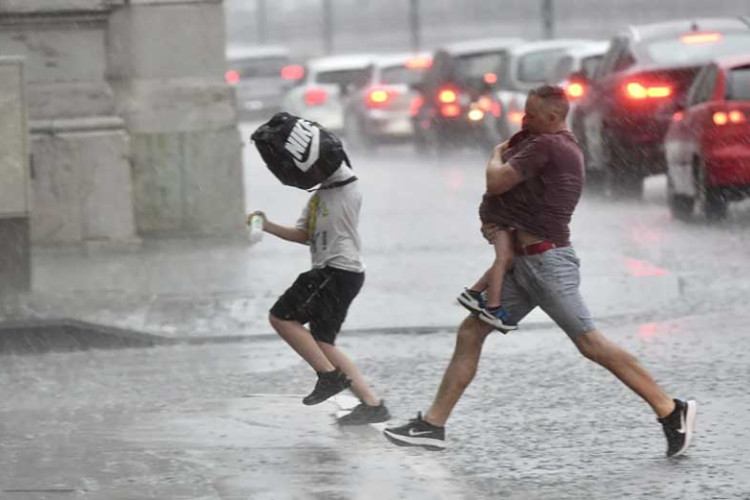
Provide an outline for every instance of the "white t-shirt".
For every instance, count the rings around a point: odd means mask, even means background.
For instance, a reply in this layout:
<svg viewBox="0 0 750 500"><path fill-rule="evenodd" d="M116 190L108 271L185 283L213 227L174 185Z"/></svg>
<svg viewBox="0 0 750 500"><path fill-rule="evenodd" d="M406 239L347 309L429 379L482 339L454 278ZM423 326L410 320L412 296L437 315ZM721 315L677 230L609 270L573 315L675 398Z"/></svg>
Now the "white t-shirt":
<svg viewBox="0 0 750 500"><path fill-rule="evenodd" d="M358 230L359 217L362 201L362 196L358 187L358 180L345 185L326 189L325 184L311 197L296 224L297 229L307 231L313 268L320 268L328 266L352 272L363 272L365 267L360 255L361 249L361 242Z"/></svg>

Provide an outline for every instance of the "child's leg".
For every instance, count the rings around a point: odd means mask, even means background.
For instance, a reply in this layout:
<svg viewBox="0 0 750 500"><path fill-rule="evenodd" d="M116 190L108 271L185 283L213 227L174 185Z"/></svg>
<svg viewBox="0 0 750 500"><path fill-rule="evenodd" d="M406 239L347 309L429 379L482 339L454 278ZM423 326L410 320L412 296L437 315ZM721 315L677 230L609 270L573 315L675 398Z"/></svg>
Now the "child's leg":
<svg viewBox="0 0 750 500"><path fill-rule="evenodd" d="M288 320L282 320L270 314L269 320L271 325L282 338L318 373L330 372L335 370L336 366L334 366L315 340L312 335L303 325L296 321Z"/></svg>
<svg viewBox="0 0 750 500"><path fill-rule="evenodd" d="M348 378L352 381L350 388L359 399L369 406L378 406L381 401L373 393L359 370L356 366L343 352L333 345L325 342L318 342L319 347L331 363L345 373Z"/></svg>
<svg viewBox="0 0 750 500"><path fill-rule="evenodd" d="M492 266L485 275L488 279L487 292L487 308L493 308L501 305L501 295L504 277L513 260L513 241L511 231L503 230L496 233L493 242L496 256Z"/></svg>

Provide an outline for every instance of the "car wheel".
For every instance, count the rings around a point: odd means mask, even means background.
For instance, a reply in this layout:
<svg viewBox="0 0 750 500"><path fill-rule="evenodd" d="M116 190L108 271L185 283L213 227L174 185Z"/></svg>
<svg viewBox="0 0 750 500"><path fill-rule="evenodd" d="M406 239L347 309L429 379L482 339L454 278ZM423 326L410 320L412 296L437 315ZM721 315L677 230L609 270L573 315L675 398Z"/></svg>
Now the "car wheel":
<svg viewBox="0 0 750 500"><path fill-rule="evenodd" d="M723 219L727 216L728 208L728 202L721 189L713 186L707 186L706 175L706 167L704 162L697 157L694 161L694 177L696 184L697 201L699 209L708 221L718 221Z"/></svg>
<svg viewBox="0 0 750 500"><path fill-rule="evenodd" d="M667 201L672 217L677 220L687 221L691 219L694 211L695 199L689 196L675 193L672 180L668 177L667 190Z"/></svg>
<svg viewBox="0 0 750 500"><path fill-rule="evenodd" d="M634 165L630 160L626 150L618 144L617 140L608 134L603 143L603 149L605 158L603 159L606 182L606 189L609 195L613 198L640 200L643 196L644 178L638 169L638 165Z"/></svg>

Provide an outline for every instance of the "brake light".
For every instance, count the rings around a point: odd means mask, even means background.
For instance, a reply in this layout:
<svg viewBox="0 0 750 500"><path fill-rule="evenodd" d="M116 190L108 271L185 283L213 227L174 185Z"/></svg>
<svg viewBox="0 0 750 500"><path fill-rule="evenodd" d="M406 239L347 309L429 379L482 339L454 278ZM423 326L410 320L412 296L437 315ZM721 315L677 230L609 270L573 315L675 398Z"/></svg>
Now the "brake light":
<svg viewBox="0 0 750 500"><path fill-rule="evenodd" d="M728 112L722 111L715 112L712 117L713 121L715 125L720 126L726 125L730 123L734 124L738 124L745 123L747 119L741 111L733 110Z"/></svg>
<svg viewBox="0 0 750 500"><path fill-rule="evenodd" d="M288 65L283 67L281 71L281 75L282 79L287 80L295 81L300 80L304 77L305 71L304 67L300 65Z"/></svg>
<svg viewBox="0 0 750 500"><path fill-rule="evenodd" d="M369 91L366 96L366 105L371 108L383 107L389 103L394 97L398 95L398 92L392 89L377 89L377 88Z"/></svg>
<svg viewBox="0 0 750 500"><path fill-rule="evenodd" d="M476 104L478 108L485 113L490 113L496 117L500 117L502 109L500 103L486 96L481 96Z"/></svg>
<svg viewBox="0 0 750 500"><path fill-rule="evenodd" d="M415 57L410 59L405 62L405 67L408 69L426 69L432 67L432 59L429 57Z"/></svg>
<svg viewBox="0 0 750 500"><path fill-rule="evenodd" d="M456 104L446 104L441 107L441 113L444 117L449 118L453 118L458 117L461 113L460 107Z"/></svg>
<svg viewBox="0 0 750 500"><path fill-rule="evenodd" d="M444 89L439 92L438 97L439 102L446 104L456 103L458 98L457 94L454 90L450 89Z"/></svg>
<svg viewBox="0 0 750 500"><path fill-rule="evenodd" d="M241 78L239 72L235 70L228 70L225 74L225 79L228 85L236 85L240 82Z"/></svg>
<svg viewBox="0 0 750 500"><path fill-rule="evenodd" d="M717 32L705 32L703 33L695 33L683 35L681 38L681 42L686 45L706 44L719 42L722 38L721 34Z"/></svg>
<svg viewBox="0 0 750 500"><path fill-rule="evenodd" d="M525 115L525 113L520 111L513 111L509 113L508 117L511 122L517 124L521 124Z"/></svg>
<svg viewBox="0 0 750 500"><path fill-rule="evenodd" d="M684 112L682 111L678 111L673 114L672 119L674 122L678 122L682 120L684 117Z"/></svg>
<svg viewBox="0 0 750 500"><path fill-rule="evenodd" d="M627 96L632 99L637 100L664 98L670 97L672 94L672 88L664 85L658 86L645 86L639 82L630 82L625 85L625 91Z"/></svg>
<svg viewBox="0 0 750 500"><path fill-rule="evenodd" d="M323 104L327 102L328 98L328 93L325 89L315 88L310 88L305 91L304 96L304 100L306 105L311 106L318 106Z"/></svg>
<svg viewBox="0 0 750 500"><path fill-rule="evenodd" d="M415 117L419 112L419 111L424 104L424 98L420 95L416 95L418 96L413 97L410 103L410 107L409 112L410 116Z"/></svg>
<svg viewBox="0 0 750 500"><path fill-rule="evenodd" d="M582 98L585 94L586 89L583 83L577 82L572 82L567 85L566 90L569 99L574 101Z"/></svg>
<svg viewBox="0 0 750 500"><path fill-rule="evenodd" d="M484 82L490 85L495 85L498 81L498 75L494 73L490 72L489 72L485 74L483 78Z"/></svg>

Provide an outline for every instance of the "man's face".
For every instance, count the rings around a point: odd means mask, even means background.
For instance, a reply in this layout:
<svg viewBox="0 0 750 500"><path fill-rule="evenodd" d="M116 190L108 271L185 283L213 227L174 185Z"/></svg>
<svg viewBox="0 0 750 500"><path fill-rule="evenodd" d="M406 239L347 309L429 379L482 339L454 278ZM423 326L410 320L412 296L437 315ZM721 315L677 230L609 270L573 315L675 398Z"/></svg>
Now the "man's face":
<svg viewBox="0 0 750 500"><path fill-rule="evenodd" d="M538 134L541 133L545 133L548 127L548 122L541 99L536 96L532 96L526 100L525 109L525 115L523 120L522 127L532 133Z"/></svg>

